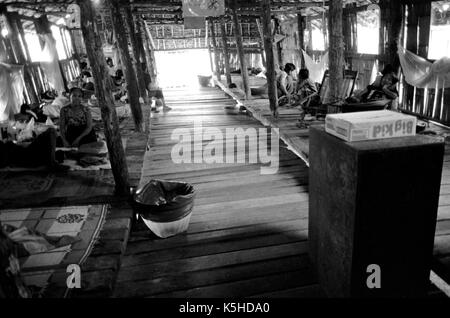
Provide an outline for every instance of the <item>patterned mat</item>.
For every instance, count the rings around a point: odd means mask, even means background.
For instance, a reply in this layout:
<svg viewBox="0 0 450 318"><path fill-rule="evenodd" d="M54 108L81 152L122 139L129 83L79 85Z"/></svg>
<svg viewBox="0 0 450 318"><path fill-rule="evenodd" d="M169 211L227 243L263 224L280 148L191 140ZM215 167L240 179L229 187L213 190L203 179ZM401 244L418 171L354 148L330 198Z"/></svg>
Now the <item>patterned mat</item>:
<svg viewBox="0 0 450 318"><path fill-rule="evenodd" d="M108 205L92 205L87 206L49 207L0 210L0 220L3 225L7 224L16 228L25 228L50 236L55 237L70 236L75 238L75 242L69 245L63 246L46 251L21 257L20 262L22 274L26 285L31 289L35 295L43 293L46 286L50 283L61 286L65 286L68 275L66 271L67 266L71 264L82 264L86 259L90 253L97 239L109 207Z"/></svg>
<svg viewBox="0 0 450 318"><path fill-rule="evenodd" d="M1 172L0 175L0 199L10 199L20 197L25 197L33 195L38 195L39 193L43 193L49 190L53 183L54 178L51 174L39 175L26 174L18 175L14 178L10 177L12 175L5 172Z"/></svg>

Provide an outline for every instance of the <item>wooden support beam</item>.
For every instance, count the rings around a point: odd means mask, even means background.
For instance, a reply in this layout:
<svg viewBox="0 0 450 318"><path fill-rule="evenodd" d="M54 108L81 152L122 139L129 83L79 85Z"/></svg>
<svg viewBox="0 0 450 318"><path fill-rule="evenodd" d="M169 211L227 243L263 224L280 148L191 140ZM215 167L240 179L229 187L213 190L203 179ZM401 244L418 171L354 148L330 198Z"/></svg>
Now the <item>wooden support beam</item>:
<svg viewBox="0 0 450 318"><path fill-rule="evenodd" d="M391 64L396 70L400 65L397 53L397 46L400 41L400 36L402 29L402 22L404 9L404 5L398 1L380 0L380 39L379 54L382 65Z"/></svg>
<svg viewBox="0 0 450 318"><path fill-rule="evenodd" d="M216 40L215 33L214 21L210 21L210 25L211 39L212 46L214 53L215 71L218 82L219 81L221 80L220 60L219 52L217 46Z"/></svg>
<svg viewBox="0 0 450 318"><path fill-rule="evenodd" d="M147 105L149 102L149 100L145 83L145 79L144 72L142 68L141 59L141 48L138 42L135 28L134 21L130 6L125 8L126 18L129 34L131 44L134 58L134 67L137 77L138 81L139 95L145 102Z"/></svg>
<svg viewBox="0 0 450 318"><path fill-rule="evenodd" d="M225 25L225 20L223 16L220 24L221 28L221 33L223 46L223 50L225 69L225 73L228 87L232 82L230 68L229 58L229 54L227 38L226 30Z"/></svg>
<svg viewBox="0 0 450 318"><path fill-rule="evenodd" d="M334 0L330 2L329 21L330 46L329 49L329 62L330 78L329 82L330 90L330 101L341 102L339 100L341 85L343 78L344 57L343 36L342 24L343 6L342 0Z"/></svg>
<svg viewBox="0 0 450 318"><path fill-rule="evenodd" d="M148 70L150 74L151 82L153 83L157 83L157 72L156 61L154 53L155 49L155 45L153 41L153 39L149 30L146 22L144 21L143 20L144 24L143 23L144 31L144 39L146 39L146 44L145 46L148 52L147 51L148 63Z"/></svg>
<svg viewBox="0 0 450 318"><path fill-rule="evenodd" d="M127 83L128 97L135 125L135 129L138 133L144 131L144 124L141 106L139 99L139 95L138 82L132 64L128 46L128 41L126 37L126 33L119 5L116 1L108 0L107 2L110 6L112 23L120 54L125 77Z"/></svg>
<svg viewBox="0 0 450 318"><path fill-rule="evenodd" d="M298 31L298 42L300 55L301 67L302 68L306 67L305 66L304 58L303 55L302 50L305 50L304 37L304 33L306 26L306 21L304 16L300 13L297 15Z"/></svg>
<svg viewBox="0 0 450 318"><path fill-rule="evenodd" d="M272 112L274 117L278 117L277 104L278 99L277 94L276 79L275 64L273 50L273 42L271 26L270 0L262 0L261 4L262 6L262 23L264 39L264 48L266 55L266 62L267 66L266 75L268 86L268 91L270 106Z"/></svg>
<svg viewBox="0 0 450 318"><path fill-rule="evenodd" d="M232 8L235 31L235 35L236 39L239 58L240 62L241 74L243 82L246 99L250 99L251 95L251 91L250 90L248 72L245 57L244 50L243 52L242 36L238 18L236 11L236 0L232 0Z"/></svg>
<svg viewBox="0 0 450 318"><path fill-rule="evenodd" d="M81 27L87 53L92 70L96 89L96 95L101 112L101 115L104 126L104 130L113 174L115 181L117 194L130 194L128 168L126 160L116 112L113 100L111 83L108 72L105 57L103 53L101 38L95 22L95 9L90 0L76 0L80 7Z"/></svg>
<svg viewBox="0 0 450 318"><path fill-rule="evenodd" d="M256 22L258 30L259 35L260 35L262 51L261 49L261 56L263 67L267 69L266 56L265 57L264 44L264 36L260 21L259 19L256 19Z"/></svg>
<svg viewBox="0 0 450 318"><path fill-rule="evenodd" d="M136 24L136 35L137 43L140 53L140 59L141 66L144 72L144 77L145 87L148 88L151 81L151 78L148 58L149 54L147 50L146 43L146 39L145 30L143 30L143 23L142 18L138 15L134 15L134 19ZM147 77L145 74L146 72L148 75Z"/></svg>

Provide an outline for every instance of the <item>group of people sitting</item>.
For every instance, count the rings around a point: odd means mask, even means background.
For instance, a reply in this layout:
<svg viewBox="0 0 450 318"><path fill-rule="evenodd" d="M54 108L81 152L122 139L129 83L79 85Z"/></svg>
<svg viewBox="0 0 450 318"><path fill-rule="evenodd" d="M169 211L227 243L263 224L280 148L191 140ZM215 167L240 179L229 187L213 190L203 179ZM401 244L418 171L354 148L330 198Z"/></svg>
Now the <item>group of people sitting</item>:
<svg viewBox="0 0 450 318"><path fill-rule="evenodd" d="M278 102L278 106L301 106L305 100L309 99L309 105L319 105L321 102L318 92L321 85L312 81L309 76L309 70L305 68L300 69L297 75L295 74L296 66L291 63L286 63L283 69L277 72L276 79ZM398 92L396 87L398 82L393 65L387 64L379 76L378 74L375 81L369 85L363 90L361 90L345 100L344 103L360 103L358 104L377 102L383 103L396 110L396 102L398 98ZM267 91L268 83L257 89L252 89L252 95L266 95Z"/></svg>

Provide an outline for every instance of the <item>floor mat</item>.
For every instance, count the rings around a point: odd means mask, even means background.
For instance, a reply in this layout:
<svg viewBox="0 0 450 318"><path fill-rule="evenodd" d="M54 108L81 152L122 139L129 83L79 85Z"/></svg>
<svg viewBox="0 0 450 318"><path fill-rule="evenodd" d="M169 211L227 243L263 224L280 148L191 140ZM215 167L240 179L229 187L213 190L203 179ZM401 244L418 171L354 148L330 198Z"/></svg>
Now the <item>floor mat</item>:
<svg viewBox="0 0 450 318"><path fill-rule="evenodd" d="M25 197L33 195L38 195L47 192L51 187L53 183L54 179L53 174L24 174L14 175L3 171L0 175L0 199L9 199L21 197Z"/></svg>
<svg viewBox="0 0 450 318"><path fill-rule="evenodd" d="M113 196L115 184L111 170L90 170L86 171L77 171L55 172L51 173L47 172L30 171L26 172L0 172L0 180L6 185L5 179L11 184L25 176L31 176L41 181L51 178L53 179L48 190L33 194L28 191L22 191L22 187L13 186L18 192L11 196L7 196L11 191L6 192L2 186L2 190L4 195L0 197L0 209L12 209L39 206L84 205L105 202L98 199ZM45 189L42 186L40 190Z"/></svg>
<svg viewBox="0 0 450 318"><path fill-rule="evenodd" d="M49 207L0 210L0 222L18 228L24 227L51 236L61 237L65 235L72 236L77 238L77 242L48 251L27 256L20 258L20 262L23 278L26 284L33 292L33 294L38 295L44 292L46 287L50 282L62 286L66 286L66 280L69 274L65 273L68 265L73 264L82 264L90 253L94 244L97 240L107 213L109 209L109 205L91 205L87 206Z"/></svg>

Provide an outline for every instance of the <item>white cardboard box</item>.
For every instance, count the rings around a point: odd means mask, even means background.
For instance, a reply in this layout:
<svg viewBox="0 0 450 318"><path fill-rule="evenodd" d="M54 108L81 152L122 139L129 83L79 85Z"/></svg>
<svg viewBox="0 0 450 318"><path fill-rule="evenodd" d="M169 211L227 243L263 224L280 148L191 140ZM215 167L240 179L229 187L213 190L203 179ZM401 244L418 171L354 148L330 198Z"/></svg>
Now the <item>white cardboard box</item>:
<svg viewBox="0 0 450 318"><path fill-rule="evenodd" d="M415 116L406 115L401 113L387 110L374 111L347 113L331 114L327 115L325 121L325 131L337 137L346 141L358 141L391 138L409 136L414 136L416 133L416 124L417 120Z"/></svg>

